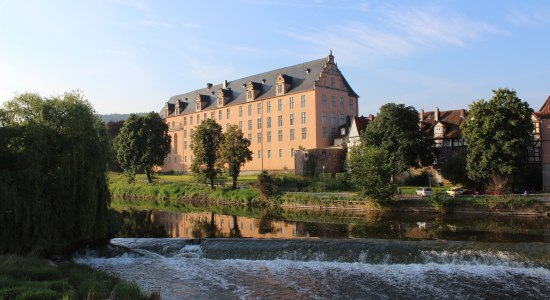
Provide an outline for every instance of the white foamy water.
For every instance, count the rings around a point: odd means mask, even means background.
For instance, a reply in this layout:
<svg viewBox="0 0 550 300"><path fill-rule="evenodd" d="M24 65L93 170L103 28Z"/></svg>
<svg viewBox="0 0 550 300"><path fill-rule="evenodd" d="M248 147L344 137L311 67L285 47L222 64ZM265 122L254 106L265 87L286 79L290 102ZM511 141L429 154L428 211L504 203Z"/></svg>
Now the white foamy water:
<svg viewBox="0 0 550 300"><path fill-rule="evenodd" d="M161 251L167 251L165 247L144 242L137 248L132 248L132 254L125 253L108 258L95 256L91 252L76 258L77 262L84 263L135 282L148 291L160 291L163 299L363 299L416 299L420 298L433 299L495 298L506 299L541 299L550 297L550 269L519 260L520 256L504 251L463 250L459 251L423 251L419 256L425 256L422 263L390 263L394 258L383 256L379 263L368 263L369 250L361 251L356 262L326 261L327 255L316 250L319 259L301 260L298 253L281 253L280 258L271 260L259 259L208 259L203 257L201 247L197 245L186 245L167 256L161 254L151 255L149 248L157 248ZM126 247L129 241L121 241Z"/></svg>

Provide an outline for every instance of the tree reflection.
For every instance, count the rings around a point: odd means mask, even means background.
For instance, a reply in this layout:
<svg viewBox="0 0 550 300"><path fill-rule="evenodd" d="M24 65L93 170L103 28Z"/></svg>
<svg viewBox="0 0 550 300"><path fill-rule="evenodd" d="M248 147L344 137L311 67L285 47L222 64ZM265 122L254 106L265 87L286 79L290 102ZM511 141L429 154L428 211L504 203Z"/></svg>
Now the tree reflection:
<svg viewBox="0 0 550 300"><path fill-rule="evenodd" d="M138 211L132 210L128 211L116 212L114 217L117 229L117 236L122 237L168 237L167 231L163 225L154 223L151 217L150 211Z"/></svg>
<svg viewBox="0 0 550 300"><path fill-rule="evenodd" d="M215 220L215 213L211 211L210 221L206 220L201 220L195 221L193 226L192 233L192 238L206 238L204 237L210 238L223 237L223 234L217 226Z"/></svg>

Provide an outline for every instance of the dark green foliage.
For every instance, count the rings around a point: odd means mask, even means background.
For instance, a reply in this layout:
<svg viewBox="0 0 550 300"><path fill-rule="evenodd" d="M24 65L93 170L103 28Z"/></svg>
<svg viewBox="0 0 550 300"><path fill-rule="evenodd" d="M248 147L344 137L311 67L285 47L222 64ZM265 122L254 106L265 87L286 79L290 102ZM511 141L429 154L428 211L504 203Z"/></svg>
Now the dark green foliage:
<svg viewBox="0 0 550 300"><path fill-rule="evenodd" d="M193 159L191 167L192 171L203 176L210 181L211 187L214 190L214 180L221 171L220 165L220 146L223 141L222 127L214 120L212 119L206 119L198 126L192 136L192 141L191 148L193 152Z"/></svg>
<svg viewBox="0 0 550 300"><path fill-rule="evenodd" d="M147 176L148 182L152 183L151 173L152 168L156 165L162 165L166 156L170 151L170 145L171 139L168 133L168 127L157 113L151 112L146 115L141 117L133 113L125 122L116 139L116 148L118 160L121 166L129 176L132 182L137 171L143 171Z"/></svg>
<svg viewBox="0 0 550 300"><path fill-rule="evenodd" d="M382 106L378 115L367 127L361 137L361 146L374 146L384 150L388 154L384 160L389 166L393 175L413 167L425 166L433 163L432 141L423 136L418 127L418 113L414 107L401 104L389 103Z"/></svg>
<svg viewBox="0 0 550 300"><path fill-rule="evenodd" d="M354 147L350 153L349 158L349 164L348 164L352 182L360 189L363 194L376 200L387 200L391 198L395 192L395 187L390 181L392 169L389 165L384 162L387 155L384 150L378 148L367 146L361 146L359 147Z"/></svg>
<svg viewBox="0 0 550 300"><path fill-rule="evenodd" d="M77 92L70 92L61 97L43 98L36 94L23 94L6 103L0 111L0 252L26 252L32 250L59 250L86 241L105 238L107 230L107 210L110 197L107 186L106 172L109 161L109 144L104 124L97 118L91 105Z"/></svg>
<svg viewBox="0 0 550 300"><path fill-rule="evenodd" d="M258 180L256 185L260 192L261 197L266 200L271 198L277 191L277 184L276 186L274 179L266 172L268 171L264 171L259 175L258 176Z"/></svg>
<svg viewBox="0 0 550 300"><path fill-rule="evenodd" d="M516 92L508 89L493 90L494 96L488 101L482 99L470 105L469 110L469 116L462 128L462 134L468 143L467 170L470 179L487 179L491 177L508 178L521 173L528 157L527 153L531 140L531 133L533 129L531 118L533 111L529 106L527 102L523 102L516 96Z"/></svg>
<svg viewBox="0 0 550 300"><path fill-rule="evenodd" d="M220 157L219 157L221 165L227 165L228 174L232 177L232 188L237 189L237 180L242 166L248 161L252 161L252 152L249 148L250 144L249 140L243 137L243 134L237 125L231 125L227 131L223 136L223 140L220 145Z"/></svg>
<svg viewBox="0 0 550 300"><path fill-rule="evenodd" d="M467 150L459 150L458 152L451 155L445 160L441 167L441 172L442 176L450 181L454 184L459 184L466 185L470 183L467 173L466 166Z"/></svg>

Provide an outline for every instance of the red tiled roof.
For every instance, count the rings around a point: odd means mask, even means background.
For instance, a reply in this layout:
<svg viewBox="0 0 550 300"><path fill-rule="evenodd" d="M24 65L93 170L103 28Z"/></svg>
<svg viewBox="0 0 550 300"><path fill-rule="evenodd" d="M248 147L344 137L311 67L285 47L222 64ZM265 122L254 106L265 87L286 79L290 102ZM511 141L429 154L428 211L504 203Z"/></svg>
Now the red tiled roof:
<svg viewBox="0 0 550 300"><path fill-rule="evenodd" d="M537 117L549 117L550 115L550 95L548 98L542 106L539 111L534 113Z"/></svg>
<svg viewBox="0 0 550 300"><path fill-rule="evenodd" d="M468 115L468 112L464 109L458 109L460 110L439 111L439 120L445 127L445 131L444 138L458 138L461 136L461 132L460 125L464 122ZM436 124L433 111L429 112L424 112L423 117L421 122L422 128L422 132L426 135L430 137L434 137L434 128Z"/></svg>

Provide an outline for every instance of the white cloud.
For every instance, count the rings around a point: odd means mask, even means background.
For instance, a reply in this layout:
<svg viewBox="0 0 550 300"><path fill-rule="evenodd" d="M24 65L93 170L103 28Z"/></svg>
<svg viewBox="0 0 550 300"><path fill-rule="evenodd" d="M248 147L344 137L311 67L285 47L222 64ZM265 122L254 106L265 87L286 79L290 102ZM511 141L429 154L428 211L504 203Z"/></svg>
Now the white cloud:
<svg viewBox="0 0 550 300"><path fill-rule="evenodd" d="M550 22L550 10L546 9L542 9L538 9L529 11L517 9L514 9L509 12L506 18L511 23L518 26L533 27Z"/></svg>

